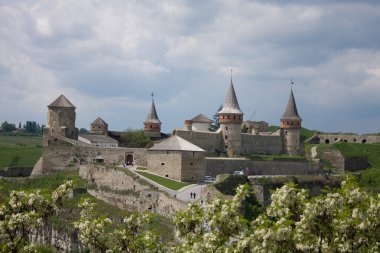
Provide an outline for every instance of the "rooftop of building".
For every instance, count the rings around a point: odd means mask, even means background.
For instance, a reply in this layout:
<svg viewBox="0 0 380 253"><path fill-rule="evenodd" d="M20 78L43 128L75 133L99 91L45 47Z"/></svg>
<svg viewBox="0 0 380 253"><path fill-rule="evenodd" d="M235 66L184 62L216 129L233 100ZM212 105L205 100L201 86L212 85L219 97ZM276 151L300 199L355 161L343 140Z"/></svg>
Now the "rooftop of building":
<svg viewBox="0 0 380 253"><path fill-rule="evenodd" d="M50 104L49 103L48 108L66 108L76 108L64 95L60 95L59 97Z"/></svg>
<svg viewBox="0 0 380 253"><path fill-rule="evenodd" d="M205 150L176 135L174 135L169 138L155 145L148 150L160 150L179 151L186 151L201 152L205 152Z"/></svg>

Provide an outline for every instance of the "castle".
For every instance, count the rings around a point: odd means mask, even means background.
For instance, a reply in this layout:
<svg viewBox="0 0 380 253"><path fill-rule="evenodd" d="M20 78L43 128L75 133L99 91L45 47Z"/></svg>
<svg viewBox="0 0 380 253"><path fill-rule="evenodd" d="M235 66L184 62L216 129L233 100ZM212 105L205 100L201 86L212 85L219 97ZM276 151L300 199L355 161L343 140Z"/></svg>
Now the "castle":
<svg viewBox="0 0 380 253"><path fill-rule="evenodd" d="M83 164L96 160L111 164L133 163L140 166L144 166L154 173L181 181L197 182L202 181L205 175L215 176L220 173L229 173L234 170L245 168L251 168L255 174L313 174L317 173L319 166L307 162L294 164L272 161L253 161L243 157L253 154L290 155L288 156L303 155L303 143L300 132L302 120L299 116L292 88L284 114L280 119L280 129L273 132L266 132L268 125L264 122L243 121L243 113L239 106L233 83L232 77L223 107L218 113L220 127L216 132L208 131L211 121L201 113L190 120L185 120L184 129L174 129L171 138L161 132L161 122L158 117L155 104L153 99L146 119L143 123L145 134L156 141L154 146L148 149L137 148L131 149L119 147L116 139L121 133L109 131L107 122L98 117L91 125L89 134L78 134L78 130L75 126L76 108L65 96L61 95L48 106L48 123L43 133L43 154L35 169L35 174L65 169L69 162Z"/></svg>

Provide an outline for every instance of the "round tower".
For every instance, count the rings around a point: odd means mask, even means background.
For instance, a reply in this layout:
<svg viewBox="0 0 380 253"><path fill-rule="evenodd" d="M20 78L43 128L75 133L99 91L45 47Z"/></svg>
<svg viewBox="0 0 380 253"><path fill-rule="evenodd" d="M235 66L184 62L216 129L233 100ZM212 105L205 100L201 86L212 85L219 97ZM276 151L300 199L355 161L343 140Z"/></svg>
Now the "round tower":
<svg viewBox="0 0 380 253"><path fill-rule="evenodd" d="M56 140L58 139L55 137L61 137L73 139L78 140L78 130L75 126L76 113L75 112L76 107L63 95L61 95L48 106L47 125L44 129L44 145L49 145L50 142L48 141L52 136Z"/></svg>
<svg viewBox="0 0 380 253"><path fill-rule="evenodd" d="M157 138L161 137L161 122L158 117L157 114L153 98L153 93L152 95L152 102L150 110L146 119L143 123L144 125L144 131L146 135L150 137Z"/></svg>
<svg viewBox="0 0 380 253"><path fill-rule="evenodd" d="M280 120L281 121L280 126L283 138L283 148L284 154L291 155L303 155L303 151L300 131L301 129L301 123L302 119L298 114L298 112L292 88L291 90L286 109L283 115Z"/></svg>
<svg viewBox="0 0 380 253"><path fill-rule="evenodd" d="M240 155L241 145L241 128L243 120L243 112L240 110L233 84L232 77L226 99L222 109L218 114L219 118L220 129L222 133L224 142L224 147L227 153L228 157L234 157Z"/></svg>

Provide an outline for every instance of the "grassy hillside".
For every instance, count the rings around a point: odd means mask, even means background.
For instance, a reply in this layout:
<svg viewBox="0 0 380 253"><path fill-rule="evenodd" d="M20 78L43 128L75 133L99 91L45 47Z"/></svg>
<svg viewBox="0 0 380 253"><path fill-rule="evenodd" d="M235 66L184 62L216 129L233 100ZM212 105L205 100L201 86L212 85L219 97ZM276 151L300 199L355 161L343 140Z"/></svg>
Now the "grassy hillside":
<svg viewBox="0 0 380 253"><path fill-rule="evenodd" d="M1 135L0 133L0 169L5 167L9 165L14 166L25 166L30 167L34 165L42 154L42 137L32 136L15 136Z"/></svg>
<svg viewBox="0 0 380 253"><path fill-rule="evenodd" d="M362 156L368 157L368 161L369 161L371 167L380 169L380 143L372 144L351 143L339 142L340 143L328 144L319 144L317 149L318 151L318 155L329 149L336 149L340 151L345 157Z"/></svg>
<svg viewBox="0 0 380 253"><path fill-rule="evenodd" d="M10 192L14 190L20 190L29 191L37 189L41 189L41 193L47 196L60 185L69 179L73 181L74 188L74 197L67 200L64 204L64 209L60 216L55 216L50 219L54 227L61 231L73 232L74 228L72 222L80 218L78 204L82 198L89 198L97 204L95 210L98 216L105 216L110 218L113 220L119 220L129 213L116 207L106 203L93 197L84 191L76 191L75 189L86 189L86 181L78 176L78 170L71 170L69 171L59 172L52 174L47 174L37 178L32 178L6 179L7 178L0 179L0 205L6 201L9 197ZM166 217L155 215L153 219L153 223L151 227L157 231L161 236L163 240L173 240L173 233L169 232L173 230L172 221Z"/></svg>

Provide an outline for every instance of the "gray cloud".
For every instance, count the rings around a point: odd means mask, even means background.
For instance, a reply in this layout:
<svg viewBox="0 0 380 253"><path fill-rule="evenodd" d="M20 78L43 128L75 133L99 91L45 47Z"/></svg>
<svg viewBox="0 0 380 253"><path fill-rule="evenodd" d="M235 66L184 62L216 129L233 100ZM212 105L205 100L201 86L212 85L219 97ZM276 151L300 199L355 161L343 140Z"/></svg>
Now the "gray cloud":
<svg viewBox="0 0 380 253"><path fill-rule="evenodd" d="M380 4L376 1L251 1L244 0L224 1L124 1L120 0L108 1L62 1L41 0L37 1L2 1L0 8L0 87L3 98L0 102L0 120L15 121L35 120L46 123L46 105L63 92L77 107L77 126L88 127L89 123L98 116L104 117L112 129L141 128L149 108L151 91L156 93L156 106L165 131L169 132L176 127L182 127L183 120L202 112L210 117L224 100L229 81L230 69L234 69L234 80L239 102L248 120L256 109L253 119L277 124L283 112L289 92L289 81L292 77L296 83L294 89L298 105L305 127L329 131L379 132L380 120L378 109L380 93L380 35L378 31ZM15 101L18 105L10 112L8 105Z"/></svg>

